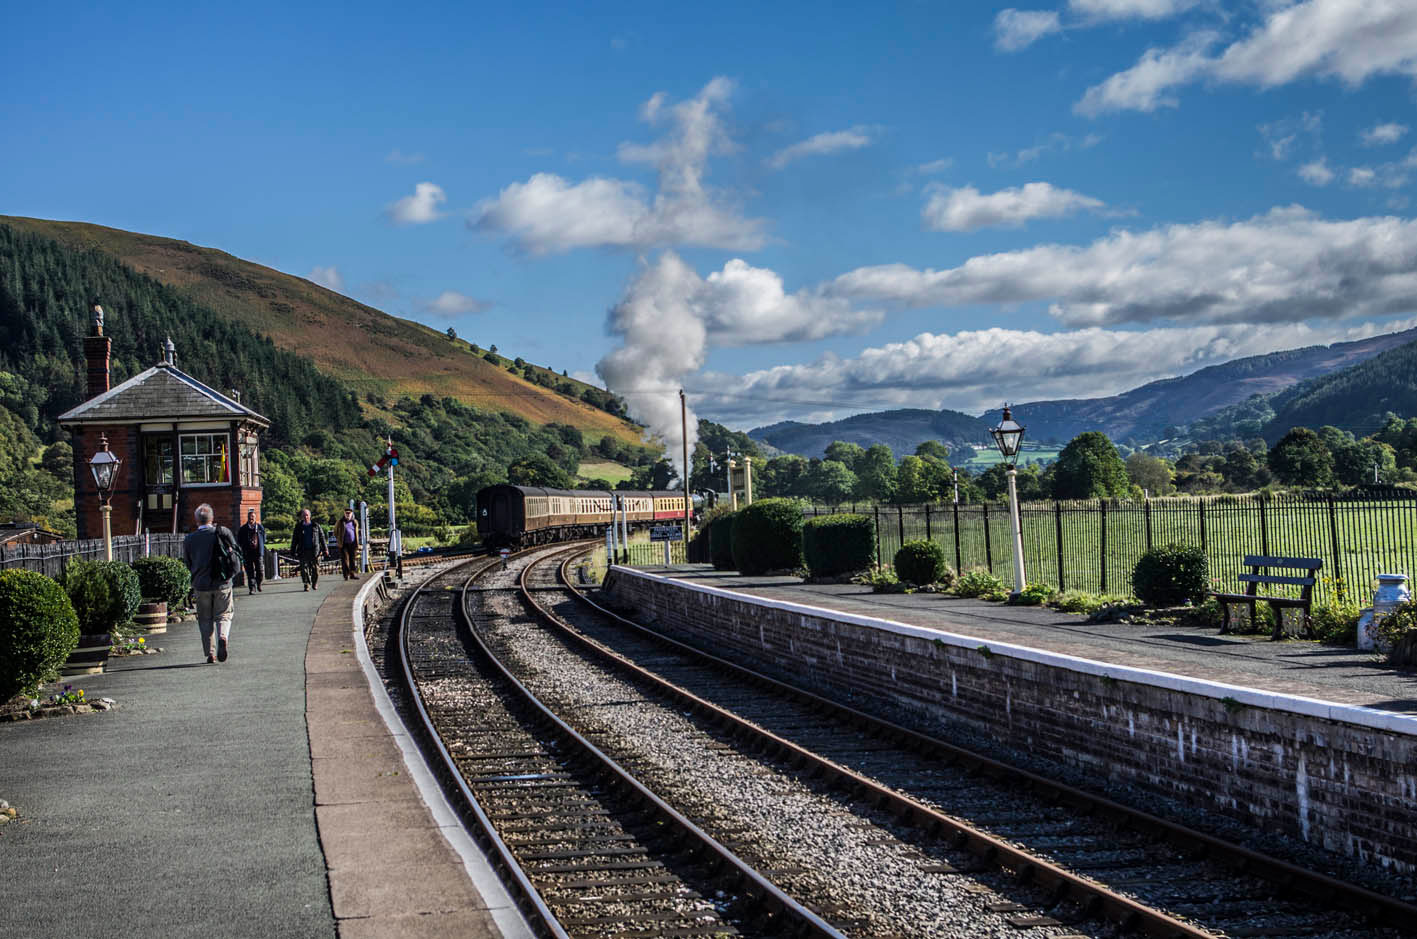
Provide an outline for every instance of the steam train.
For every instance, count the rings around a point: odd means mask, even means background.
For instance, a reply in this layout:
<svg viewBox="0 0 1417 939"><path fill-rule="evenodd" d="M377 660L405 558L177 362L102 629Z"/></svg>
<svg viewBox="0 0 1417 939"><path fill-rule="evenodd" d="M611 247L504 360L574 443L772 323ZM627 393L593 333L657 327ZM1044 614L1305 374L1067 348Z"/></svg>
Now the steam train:
<svg viewBox="0 0 1417 939"><path fill-rule="evenodd" d="M611 523L614 512L614 498L619 497L630 530L647 528L654 522L683 522L686 498L682 492L664 491L633 491L565 490L497 484L483 489L477 494L477 528L484 544L493 551L504 547L521 547L602 535Z"/></svg>

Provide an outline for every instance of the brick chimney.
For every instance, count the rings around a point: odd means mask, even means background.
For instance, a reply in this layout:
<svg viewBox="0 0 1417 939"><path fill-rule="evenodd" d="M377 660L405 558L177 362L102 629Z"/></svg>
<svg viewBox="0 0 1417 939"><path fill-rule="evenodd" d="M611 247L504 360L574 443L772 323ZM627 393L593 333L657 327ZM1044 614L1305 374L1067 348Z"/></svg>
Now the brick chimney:
<svg viewBox="0 0 1417 939"><path fill-rule="evenodd" d="M93 322L93 334L84 340L87 380L87 394L90 399L108 391L110 387L110 373L111 339L103 334L104 313L98 302L92 304Z"/></svg>

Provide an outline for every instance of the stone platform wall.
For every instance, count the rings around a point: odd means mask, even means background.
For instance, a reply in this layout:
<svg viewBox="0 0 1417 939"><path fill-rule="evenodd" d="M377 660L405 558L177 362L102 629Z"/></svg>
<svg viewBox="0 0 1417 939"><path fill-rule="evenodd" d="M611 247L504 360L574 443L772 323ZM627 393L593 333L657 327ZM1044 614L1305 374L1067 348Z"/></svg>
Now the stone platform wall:
<svg viewBox="0 0 1417 939"><path fill-rule="evenodd" d="M908 714L917 728L927 732L960 722L1005 746L1079 769L1095 777L1125 783L1396 871L1417 873L1417 718L1263 692L980 640L903 624L766 599L616 567L606 578L605 593L613 603L635 609L682 639L868 711L883 703Z"/></svg>

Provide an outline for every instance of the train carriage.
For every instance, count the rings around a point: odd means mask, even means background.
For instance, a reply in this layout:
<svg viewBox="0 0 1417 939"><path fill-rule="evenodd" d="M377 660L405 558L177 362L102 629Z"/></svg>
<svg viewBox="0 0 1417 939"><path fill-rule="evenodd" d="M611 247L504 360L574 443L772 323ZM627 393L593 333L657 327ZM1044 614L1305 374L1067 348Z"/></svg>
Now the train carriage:
<svg viewBox="0 0 1417 939"><path fill-rule="evenodd" d="M664 521L682 519L685 505L683 492L669 491L641 491L565 490L499 484L482 489L477 495L477 527L482 540L489 548L516 547L599 536L605 532L615 515L615 504L619 501L631 530L646 528L656 520Z"/></svg>

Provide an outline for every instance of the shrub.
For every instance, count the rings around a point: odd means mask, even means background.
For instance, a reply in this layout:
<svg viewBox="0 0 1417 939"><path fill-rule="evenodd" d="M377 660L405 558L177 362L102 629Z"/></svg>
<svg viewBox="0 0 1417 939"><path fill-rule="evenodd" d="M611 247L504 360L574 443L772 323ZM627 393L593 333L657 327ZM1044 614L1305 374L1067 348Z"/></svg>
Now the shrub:
<svg viewBox="0 0 1417 939"><path fill-rule="evenodd" d="M0 704L20 691L33 692L42 683L56 676L59 668L77 645L80 632L74 609L64 590L53 580L37 572L11 570L0 572Z"/></svg>
<svg viewBox="0 0 1417 939"><path fill-rule="evenodd" d="M802 531L803 556L811 576L820 577L860 572L873 566L875 558L876 544L874 522L864 515L838 514L804 519Z"/></svg>
<svg viewBox="0 0 1417 939"><path fill-rule="evenodd" d="M1377 624L1378 635L1383 644L1388 647L1387 660L1393 664L1406 665L1417 663L1417 603L1409 600L1397 605L1393 610L1379 618Z"/></svg>
<svg viewBox="0 0 1417 939"><path fill-rule="evenodd" d="M142 601L138 575L125 563L114 561L90 561L74 560L65 568L63 585L71 600L82 633L93 634L108 632L129 622Z"/></svg>
<svg viewBox="0 0 1417 939"><path fill-rule="evenodd" d="M906 541L896 553L893 559L893 565L899 578L906 582L921 585L935 583L943 578L948 570L943 549L937 542L925 540Z"/></svg>
<svg viewBox="0 0 1417 939"><path fill-rule="evenodd" d="M710 513L704 528L709 542L709 559L715 570L734 570L732 535L734 518L736 514L731 508L727 508L715 515Z"/></svg>
<svg viewBox="0 0 1417 939"><path fill-rule="evenodd" d="M1325 581L1332 589L1332 598L1325 603L1312 605L1310 616L1310 627L1317 639L1327 644L1344 645L1357 645L1357 624L1361 611L1357 602L1349 598L1347 589L1342 578Z"/></svg>
<svg viewBox="0 0 1417 939"><path fill-rule="evenodd" d="M1062 612L1086 614L1091 614L1109 606L1122 606L1131 605L1135 599L1124 595L1094 593L1073 589L1056 593L1046 602L1049 606Z"/></svg>
<svg viewBox="0 0 1417 939"><path fill-rule="evenodd" d="M957 596L964 597L981 597L987 599L997 597L1001 592L1006 598L1008 591L1002 579L981 568L976 568L960 576L955 583L954 591Z"/></svg>
<svg viewBox="0 0 1417 939"><path fill-rule="evenodd" d="M1180 605L1189 602L1198 604L1206 598L1208 579L1208 566L1204 551L1199 546L1173 545L1149 549L1140 557L1133 571L1132 584L1134 593L1143 603L1153 607L1167 607Z"/></svg>
<svg viewBox="0 0 1417 939"><path fill-rule="evenodd" d="M778 570L795 570L802 567L802 507L798 500L787 498L771 498L757 501L743 508L733 517L731 539L734 564L737 570L746 575L755 575Z"/></svg>
<svg viewBox="0 0 1417 939"><path fill-rule="evenodd" d="M1051 600L1059 592L1049 584L1035 583L1027 585L1017 596L1010 596L1009 601L1015 605L1032 606L1040 606Z"/></svg>
<svg viewBox="0 0 1417 939"><path fill-rule="evenodd" d="M191 576L185 564L176 558L163 556L153 556L137 559L130 564L138 577L141 596L144 600L154 603L165 603L171 606L177 606L185 599L191 589Z"/></svg>
<svg viewBox="0 0 1417 939"><path fill-rule="evenodd" d="M873 593L904 593L909 592L909 588L900 581L892 568L884 566L873 566L867 571L854 578L855 583L870 586Z"/></svg>

